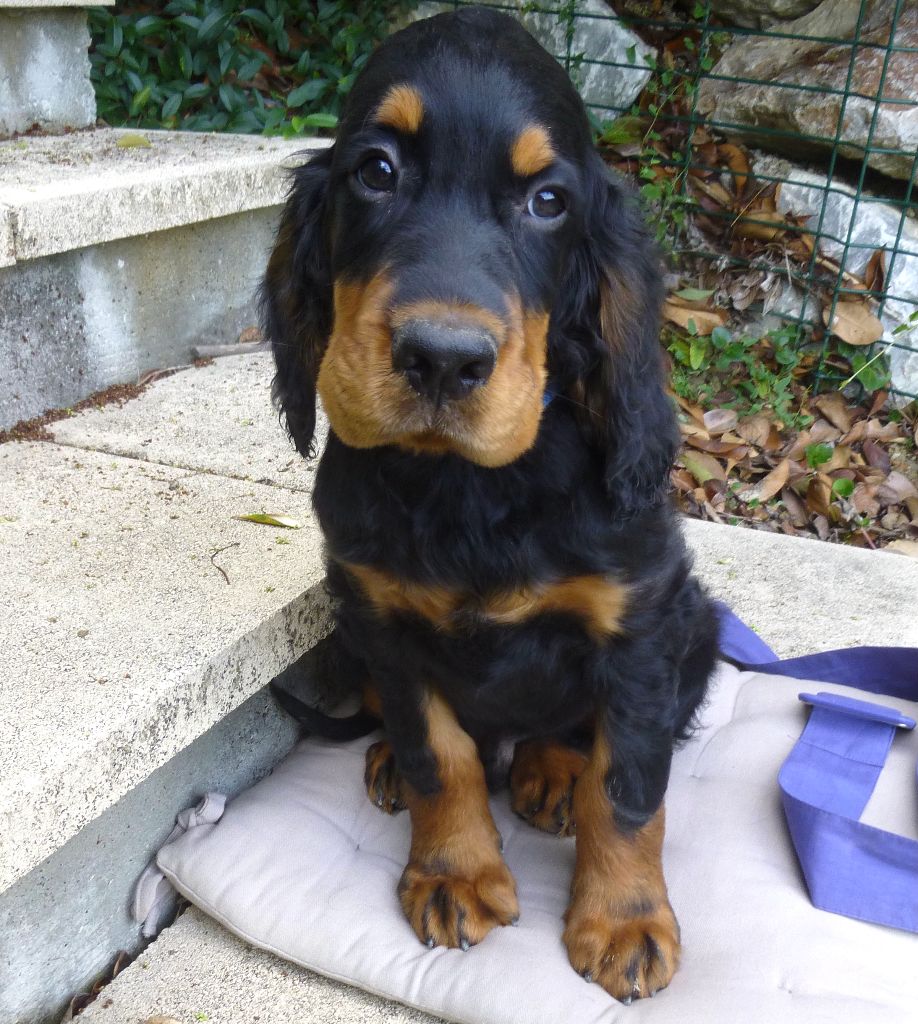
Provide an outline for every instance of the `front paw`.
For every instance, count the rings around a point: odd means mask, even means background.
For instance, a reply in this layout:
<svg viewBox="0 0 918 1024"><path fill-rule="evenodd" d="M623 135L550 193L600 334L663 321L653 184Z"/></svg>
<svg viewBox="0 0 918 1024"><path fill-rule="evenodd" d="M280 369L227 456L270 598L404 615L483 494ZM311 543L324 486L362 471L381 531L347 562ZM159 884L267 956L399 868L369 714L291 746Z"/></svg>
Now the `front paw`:
<svg viewBox="0 0 918 1024"><path fill-rule="evenodd" d="M514 812L537 829L561 836L572 836L576 830L572 807L574 785L586 765L587 758L577 750L549 741L527 741L517 745L511 771L511 799Z"/></svg>
<svg viewBox="0 0 918 1024"><path fill-rule="evenodd" d="M437 945L465 949L481 941L493 927L516 923L519 913L514 879L505 863L499 859L467 872L452 871L440 864L428 865L413 861L405 868L398 889L401 904L410 924L422 942L431 947Z"/></svg>
<svg viewBox="0 0 918 1024"><path fill-rule="evenodd" d="M395 814L406 807L403 793L401 776L396 765L395 756L390 743L384 740L373 744L366 750L364 782L369 799L379 808L389 814Z"/></svg>
<svg viewBox="0 0 918 1024"><path fill-rule="evenodd" d="M669 984L678 965L680 950L679 927L668 901L652 908L638 907L632 916L617 916L610 910L601 909L602 900L592 900L586 895L569 908L564 938L570 961L575 970L587 979L598 984L617 1000L629 1005L633 999L651 996Z"/></svg>

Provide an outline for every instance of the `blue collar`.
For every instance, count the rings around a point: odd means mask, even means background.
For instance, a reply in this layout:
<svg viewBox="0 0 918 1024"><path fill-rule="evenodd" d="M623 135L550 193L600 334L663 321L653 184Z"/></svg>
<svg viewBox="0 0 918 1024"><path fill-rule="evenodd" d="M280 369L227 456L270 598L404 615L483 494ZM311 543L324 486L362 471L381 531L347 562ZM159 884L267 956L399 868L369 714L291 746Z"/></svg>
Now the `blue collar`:
<svg viewBox="0 0 918 1024"><path fill-rule="evenodd" d="M546 387L546 388L543 394L543 408L547 408L552 402L556 396L550 387Z"/></svg>

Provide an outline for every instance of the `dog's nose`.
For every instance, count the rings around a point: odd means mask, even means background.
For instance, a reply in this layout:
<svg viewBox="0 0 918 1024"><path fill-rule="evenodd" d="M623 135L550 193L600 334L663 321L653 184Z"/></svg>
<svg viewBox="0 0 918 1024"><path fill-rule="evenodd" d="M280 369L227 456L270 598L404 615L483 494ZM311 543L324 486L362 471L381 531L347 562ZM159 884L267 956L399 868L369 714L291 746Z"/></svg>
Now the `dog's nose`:
<svg viewBox="0 0 918 1024"><path fill-rule="evenodd" d="M464 397L487 381L494 368L497 347L494 339L487 330L470 327L446 325L417 320L408 322L393 331L392 360L394 369L404 374L413 389L423 396L437 403Z"/></svg>

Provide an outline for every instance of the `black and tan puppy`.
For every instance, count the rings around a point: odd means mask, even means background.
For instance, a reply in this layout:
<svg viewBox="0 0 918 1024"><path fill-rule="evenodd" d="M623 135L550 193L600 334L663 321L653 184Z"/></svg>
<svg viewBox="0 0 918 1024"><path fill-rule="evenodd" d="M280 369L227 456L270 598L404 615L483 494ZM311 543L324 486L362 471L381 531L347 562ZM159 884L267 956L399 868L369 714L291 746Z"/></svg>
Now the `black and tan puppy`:
<svg viewBox="0 0 918 1024"><path fill-rule="evenodd" d="M487 781L498 779L502 751L513 751L510 779L514 809L538 828L576 836L576 865L564 937L573 968L621 1000L651 995L670 981L679 959L679 932L662 875L663 801L674 743L685 733L705 690L717 643L712 610L694 581L666 490L677 437L672 408L663 390L658 339L659 271L634 204L594 150L584 106L560 66L512 19L479 8L416 23L383 43L354 84L335 144L298 171L264 284L265 322L277 362L276 397L299 452L311 454L318 391L332 427L317 473L314 502L327 542L329 582L339 600L338 635L361 668L389 738L368 751L367 786L387 809L409 808L413 839L398 895L421 941L465 948L519 915L515 888L488 805Z"/></svg>

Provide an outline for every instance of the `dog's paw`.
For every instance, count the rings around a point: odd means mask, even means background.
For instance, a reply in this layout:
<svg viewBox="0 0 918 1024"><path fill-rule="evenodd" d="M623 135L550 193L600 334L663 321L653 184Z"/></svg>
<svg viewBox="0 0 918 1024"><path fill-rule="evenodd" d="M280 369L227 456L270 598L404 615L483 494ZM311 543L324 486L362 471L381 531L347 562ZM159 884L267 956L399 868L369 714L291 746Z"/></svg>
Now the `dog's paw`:
<svg viewBox="0 0 918 1024"><path fill-rule="evenodd" d="M586 765L586 757L574 749L555 743L536 741L527 741L517 745L511 771L511 787L512 807L516 814L538 829L561 836L572 836L575 831L572 802L574 784Z"/></svg>
<svg viewBox="0 0 918 1024"><path fill-rule="evenodd" d="M519 915L515 883L510 871L501 859L496 859L472 871L461 874L444 872L442 863L431 867L414 861L406 867L398 887L400 901L409 922L420 939L430 947L438 945L466 949L482 940L494 927L515 923Z"/></svg>
<svg viewBox="0 0 918 1024"><path fill-rule="evenodd" d="M390 744L386 741L379 741L367 748L364 780L369 799L379 808L389 814L394 814L406 807L402 791L401 777L396 765L394 753Z"/></svg>
<svg viewBox="0 0 918 1024"><path fill-rule="evenodd" d="M584 907L585 900L569 909L563 937L571 963L576 971L588 980L597 983L616 999L626 1004L637 998L649 997L669 984L678 965L680 950L679 928L671 907L665 903L652 910L629 917L618 917L610 913L595 912L596 902L591 900L589 910Z"/></svg>

